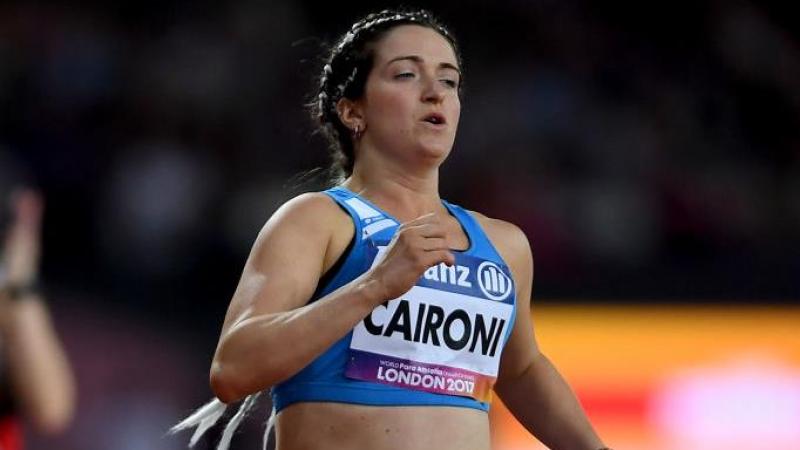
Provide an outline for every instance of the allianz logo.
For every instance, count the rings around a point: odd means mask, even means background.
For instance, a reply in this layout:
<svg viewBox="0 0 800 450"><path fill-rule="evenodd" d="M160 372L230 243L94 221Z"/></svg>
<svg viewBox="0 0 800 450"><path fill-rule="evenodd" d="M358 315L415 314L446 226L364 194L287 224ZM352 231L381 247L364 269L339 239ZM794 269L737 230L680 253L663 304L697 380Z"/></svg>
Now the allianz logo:
<svg viewBox="0 0 800 450"><path fill-rule="evenodd" d="M424 272L423 277L427 280L470 288L472 284L469 280L470 267L458 265L448 266L444 263L440 263L429 268Z"/></svg>
<svg viewBox="0 0 800 450"><path fill-rule="evenodd" d="M498 265L490 261L485 261L478 266L478 283L481 290L489 299L501 301L507 298L513 290L513 282L501 269Z"/></svg>
<svg viewBox="0 0 800 450"><path fill-rule="evenodd" d="M507 298L511 293L513 289L513 283L510 278L506 275L498 265L490 261L485 261L479 265L477 278L478 284L481 290L486 297L492 300L501 301ZM470 267L459 265L448 266L443 263L428 268L423 274L423 278L427 280L469 288L473 287L470 279Z"/></svg>

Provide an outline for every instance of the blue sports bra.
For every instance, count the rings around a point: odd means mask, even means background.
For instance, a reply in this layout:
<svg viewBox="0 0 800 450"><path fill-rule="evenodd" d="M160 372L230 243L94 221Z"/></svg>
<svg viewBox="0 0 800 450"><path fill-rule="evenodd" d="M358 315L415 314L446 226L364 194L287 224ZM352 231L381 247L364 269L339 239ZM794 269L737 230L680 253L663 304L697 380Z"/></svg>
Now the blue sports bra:
<svg viewBox="0 0 800 450"><path fill-rule="evenodd" d="M273 404L277 412L295 402L335 402L382 406L418 405L467 407L488 411L491 398L491 389L498 373L500 356L512 330L516 312L514 282L510 271L474 217L458 206L443 201L444 205L459 222L469 238L469 249L453 252L457 263L453 266L439 265L429 268L410 291L377 307L351 331L295 375L272 388ZM339 186L323 191L351 216L355 226L355 236L340 260L324 275L311 303L357 278L379 260L400 223L389 214L344 187Z"/></svg>

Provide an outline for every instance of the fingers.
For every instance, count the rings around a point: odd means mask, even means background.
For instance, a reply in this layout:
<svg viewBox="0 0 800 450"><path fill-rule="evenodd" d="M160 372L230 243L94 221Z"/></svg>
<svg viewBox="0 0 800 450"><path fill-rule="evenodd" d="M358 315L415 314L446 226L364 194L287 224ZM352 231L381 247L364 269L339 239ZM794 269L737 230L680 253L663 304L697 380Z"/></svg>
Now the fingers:
<svg viewBox="0 0 800 450"><path fill-rule="evenodd" d="M426 237L444 237L445 230L441 221L435 213L428 213L410 221L401 224L398 230L399 233L406 232L411 232Z"/></svg>
<svg viewBox="0 0 800 450"><path fill-rule="evenodd" d="M427 252L442 251L449 251L446 235L446 229L433 212L419 217L402 225L398 232L398 237L411 246Z"/></svg>
<svg viewBox="0 0 800 450"><path fill-rule="evenodd" d="M37 227L40 223L43 210L43 202L41 194L37 191L33 189L26 188L20 189L14 192L11 199L12 207L17 223L23 225L30 227Z"/></svg>
<svg viewBox="0 0 800 450"><path fill-rule="evenodd" d="M40 250L40 233L43 208L43 201L41 195L35 189L17 189L11 196L11 205L13 216L13 222L6 234L2 264L5 266L7 279L11 282L25 284L35 279L38 269Z"/></svg>
<svg viewBox="0 0 800 450"><path fill-rule="evenodd" d="M417 236L420 236L424 238L442 238L446 236L446 231L444 226L438 223L427 223L410 227L403 230L398 231L400 232L411 233Z"/></svg>
<svg viewBox="0 0 800 450"><path fill-rule="evenodd" d="M421 248L426 251L447 250L448 248L447 240L444 238L436 237L434 238L423 238L420 244Z"/></svg>
<svg viewBox="0 0 800 450"><path fill-rule="evenodd" d="M416 218L412 220L401 224L398 230L401 231L407 229L414 229L421 226L436 225L441 224L440 218L434 213L428 213Z"/></svg>
<svg viewBox="0 0 800 450"><path fill-rule="evenodd" d="M400 226L391 241L384 257L374 269L374 274L386 289L386 298L395 298L410 289L418 281L420 276L428 269L443 263L449 266L455 265L455 254L449 249L444 225L435 214L431 213L419 217Z"/></svg>
<svg viewBox="0 0 800 450"><path fill-rule="evenodd" d="M428 265L431 267L440 263L444 263L449 266L455 265L455 255L449 250L437 250L428 253L429 257L430 255L432 262Z"/></svg>
<svg viewBox="0 0 800 450"><path fill-rule="evenodd" d="M14 241L31 234L38 234L41 227L43 208L43 200L41 194L36 190L29 188L18 188L13 191L9 200L9 204L13 220L11 227L8 233L7 239Z"/></svg>

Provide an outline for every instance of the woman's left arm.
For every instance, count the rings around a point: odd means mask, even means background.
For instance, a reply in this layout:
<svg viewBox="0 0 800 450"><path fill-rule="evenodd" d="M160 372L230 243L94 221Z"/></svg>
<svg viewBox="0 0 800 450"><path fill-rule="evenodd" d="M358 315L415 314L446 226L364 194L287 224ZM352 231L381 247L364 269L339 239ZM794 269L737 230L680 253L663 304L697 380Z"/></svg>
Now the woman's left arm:
<svg viewBox="0 0 800 450"><path fill-rule="evenodd" d="M493 241L510 268L516 281L517 313L511 336L503 352L498 379L494 389L512 413L527 430L552 450L598 450L606 448L591 425L575 394L551 362L539 349L534 335L530 310L533 270L533 259L529 243L524 233L516 225L492 219Z"/></svg>

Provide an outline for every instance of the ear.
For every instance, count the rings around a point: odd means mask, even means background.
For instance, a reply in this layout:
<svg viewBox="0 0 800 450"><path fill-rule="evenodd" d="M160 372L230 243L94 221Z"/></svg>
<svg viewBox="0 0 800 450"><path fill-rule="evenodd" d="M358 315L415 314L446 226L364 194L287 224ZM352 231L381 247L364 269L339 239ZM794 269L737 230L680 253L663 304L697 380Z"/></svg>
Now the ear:
<svg viewBox="0 0 800 450"><path fill-rule="evenodd" d="M363 115L363 111L360 103L344 97L336 103L336 108L339 118L344 125L352 131L356 129L357 127L363 130L365 127L365 123Z"/></svg>

